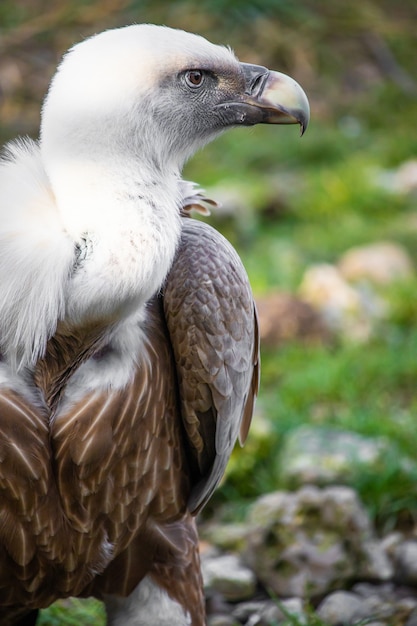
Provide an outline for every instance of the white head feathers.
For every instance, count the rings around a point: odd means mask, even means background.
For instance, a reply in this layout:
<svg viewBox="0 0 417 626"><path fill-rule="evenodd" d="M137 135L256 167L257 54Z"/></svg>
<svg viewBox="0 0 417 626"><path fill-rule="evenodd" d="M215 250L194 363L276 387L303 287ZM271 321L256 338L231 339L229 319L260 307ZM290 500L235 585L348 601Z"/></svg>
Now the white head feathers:
<svg viewBox="0 0 417 626"><path fill-rule="evenodd" d="M103 318L121 322L134 311L136 316L162 284L171 265L179 240L181 227L180 210L186 186L181 182L180 173L185 160L225 128L245 120L245 116L230 105L235 94L247 93L245 71L229 49L212 44L199 36L159 26L136 25L101 33L73 47L65 56L53 80L43 108L40 141L17 144L11 147L9 157L0 164L0 348L12 366L34 366L61 318L76 324ZM77 262L76 250L83 247L86 240L82 263ZM192 82L198 76L203 79L203 88L197 90Z"/></svg>
<svg viewBox="0 0 417 626"><path fill-rule="evenodd" d="M55 153L63 144L68 151L72 142L79 156L80 132L89 136L100 151L106 142L124 141L132 149L143 150L142 133L147 143L148 150L157 152L157 140L162 139L147 113L146 104L156 110L158 106L158 90L165 77L176 75L183 70L196 67L231 66L237 68L239 63L229 49L212 44L200 36L160 26L142 24L106 31L75 45L64 57L53 80L43 108L41 131L41 144L44 158L48 160L50 149ZM165 154L171 165L182 167L184 158L179 149L177 154ZM102 131L105 124L106 137ZM171 106L175 110L175 99ZM146 133L148 128L150 132L149 138ZM160 105L166 107L165 101ZM160 153L152 156L160 157Z"/></svg>

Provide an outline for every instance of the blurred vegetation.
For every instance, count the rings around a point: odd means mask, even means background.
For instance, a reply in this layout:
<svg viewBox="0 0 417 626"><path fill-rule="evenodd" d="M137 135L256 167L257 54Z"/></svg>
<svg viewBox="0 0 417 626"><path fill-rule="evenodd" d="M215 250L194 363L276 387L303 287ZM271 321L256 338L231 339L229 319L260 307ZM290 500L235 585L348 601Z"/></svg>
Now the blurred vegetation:
<svg viewBox="0 0 417 626"><path fill-rule="evenodd" d="M417 113L416 38L417 4L412 0L395 3L385 0L355 0L348 2L300 0L207 0L193 1L107 0L2 0L0 7L0 139L5 141L23 132L37 137L40 105L56 63L65 49L91 33L133 22L153 22L197 32L217 43L231 44L241 60L262 64L290 74L304 86L312 104L312 122L301 141L295 127L241 129L228 133L197 155L186 168L186 176L209 189L236 189L243 200L241 213L231 217L211 219L237 247L247 268L256 295L276 289L297 290L304 270L314 262L334 262L348 247L385 239L403 244L417 264L417 217L415 193L394 192L388 184L382 184L399 165L417 155ZM303 423L337 426L371 436L385 435L392 443L392 454L378 476L358 473L354 485L381 526L395 525L403 514L415 520L417 505L415 475L404 472L401 457L414 458L417 439L417 329L416 280L411 280L389 291L392 313L366 345L342 342L327 346L289 343L277 350L263 349L263 375L258 410L261 415L243 452L236 450L225 482L208 509L208 514L219 504L233 517L242 502L264 492L282 487L279 468L280 451L286 432ZM53 609L43 613L42 624L57 624ZM64 611L59 613L60 624L71 624ZM102 623L103 616L93 619L78 623Z"/></svg>

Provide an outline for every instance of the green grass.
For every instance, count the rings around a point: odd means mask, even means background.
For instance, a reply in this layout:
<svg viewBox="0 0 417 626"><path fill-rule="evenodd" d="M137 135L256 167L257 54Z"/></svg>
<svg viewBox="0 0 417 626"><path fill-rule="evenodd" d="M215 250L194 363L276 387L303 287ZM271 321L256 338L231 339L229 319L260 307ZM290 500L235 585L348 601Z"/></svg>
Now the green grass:
<svg viewBox="0 0 417 626"><path fill-rule="evenodd" d="M286 433L306 423L357 432L368 437L385 437L391 444L386 456L377 473L361 467L351 475L350 482L357 490L371 513L383 526L395 524L395 517L405 510L417 517L417 471L414 463L408 468L403 459L414 459L417 436L415 385L417 378L417 329L402 332L397 328L387 327L384 334L365 346L348 344L331 347L289 344L277 351L263 353L263 375L259 402L261 413L269 418L270 430L266 438L258 435L255 424L253 443L249 437L248 449L236 450L229 470L228 479L219 497L252 498L266 491L289 487L280 477L280 453Z"/></svg>
<svg viewBox="0 0 417 626"><path fill-rule="evenodd" d="M74 598L60 601L55 603L47 609L41 611L37 622L37 626L103 626L106 624L104 606L99 601L92 599L86 599L82 600Z"/></svg>

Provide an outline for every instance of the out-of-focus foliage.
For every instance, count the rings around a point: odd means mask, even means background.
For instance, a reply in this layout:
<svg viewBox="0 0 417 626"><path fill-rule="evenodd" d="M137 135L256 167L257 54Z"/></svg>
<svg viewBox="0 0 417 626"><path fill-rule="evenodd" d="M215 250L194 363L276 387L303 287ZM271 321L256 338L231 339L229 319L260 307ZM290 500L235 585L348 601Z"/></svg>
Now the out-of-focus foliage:
<svg viewBox="0 0 417 626"><path fill-rule="evenodd" d="M135 22L156 22L197 32L216 42L230 44L242 59L269 65L291 73L304 85L312 101L314 118L332 120L352 112L352 103L366 95L374 100L374 110L367 108L366 116L372 124L385 123L378 101L381 96L377 91L390 83L398 89L393 115L398 115L407 103L407 98L417 93L414 56L416 7L412 0L395 3L384 0L366 0L347 3L335 3L330 0L290 2L283 0L258 0L254 2L235 0L204 0L197 2L186 0L154 2L150 0L56 0L52 3L45 0L2 0L0 7L0 79L1 97L0 106L1 134L8 138L21 128L36 133L39 101L43 96L57 60L70 45L84 37L100 30Z"/></svg>
<svg viewBox="0 0 417 626"><path fill-rule="evenodd" d="M76 598L72 598L67 600L58 601L47 610L41 612L36 626L101 626L105 624L105 612L102 603L93 599L85 600L80 600Z"/></svg>

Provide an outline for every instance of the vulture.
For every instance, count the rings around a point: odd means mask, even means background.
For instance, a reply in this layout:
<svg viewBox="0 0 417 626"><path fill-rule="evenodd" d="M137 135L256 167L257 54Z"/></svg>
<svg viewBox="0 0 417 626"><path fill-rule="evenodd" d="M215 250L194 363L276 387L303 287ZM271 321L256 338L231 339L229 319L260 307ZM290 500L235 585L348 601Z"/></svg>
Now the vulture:
<svg viewBox="0 0 417 626"><path fill-rule="evenodd" d="M249 282L237 253L217 231L190 216L190 209L205 205L202 190L181 178L182 166L193 153L228 128L264 123L308 125L309 107L304 91L292 78L264 67L239 62L232 51L193 34L161 26L141 24L101 32L70 48L59 66L43 104L39 140L19 139L5 146L0 165L0 624L35 624L37 611L60 598L94 596L104 601L109 624L128 626L204 626L205 614L195 518L218 484L237 438L244 444L258 387L258 339L256 313Z"/></svg>

